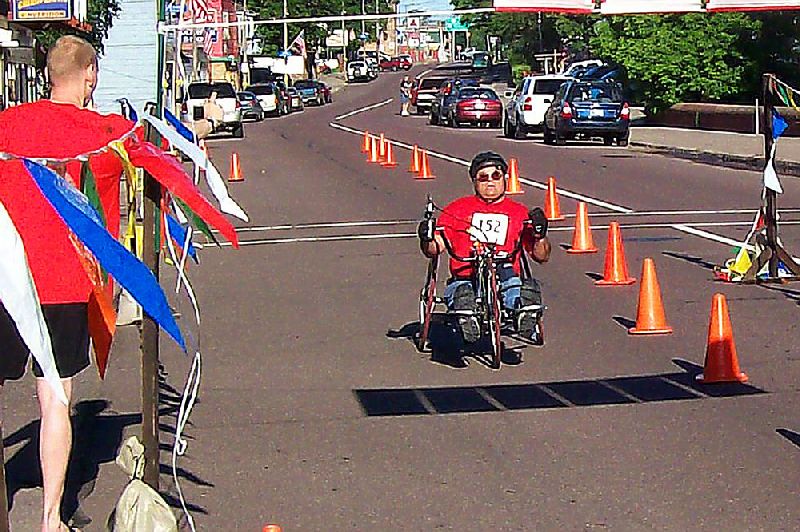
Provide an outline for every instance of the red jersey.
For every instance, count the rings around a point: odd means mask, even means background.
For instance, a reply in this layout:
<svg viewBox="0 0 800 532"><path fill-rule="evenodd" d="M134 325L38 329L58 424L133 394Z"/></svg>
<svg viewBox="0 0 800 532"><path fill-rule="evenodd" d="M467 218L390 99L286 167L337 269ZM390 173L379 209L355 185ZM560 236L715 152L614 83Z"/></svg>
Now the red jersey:
<svg viewBox="0 0 800 532"><path fill-rule="evenodd" d="M19 160L0 161L0 200L8 211L24 243L30 267L42 304L87 302L92 287L69 237L69 230L36 185ZM120 138L135 125L119 115L103 115L71 105L42 100L37 102L13 107L0 113L0 151L33 158L70 158L105 147L110 141ZM109 231L115 238L119 236L120 217L119 190L122 167L116 155L109 151L90 157L90 166L94 175ZM76 161L66 164L66 176L77 186L80 178L80 163Z"/></svg>
<svg viewBox="0 0 800 532"><path fill-rule="evenodd" d="M446 206L439 219L439 226L449 244L453 254L466 258L472 255L473 243L477 241L496 244L496 250L511 254L521 246L524 238L526 245L533 244L531 231L525 231L524 223L528 218L528 211L527 207L505 196L498 201L490 203L474 195L459 199ZM472 273L472 263L463 262L450 255L450 272L454 278L469 278ZM512 264L516 274L520 273L520 253L516 253Z"/></svg>

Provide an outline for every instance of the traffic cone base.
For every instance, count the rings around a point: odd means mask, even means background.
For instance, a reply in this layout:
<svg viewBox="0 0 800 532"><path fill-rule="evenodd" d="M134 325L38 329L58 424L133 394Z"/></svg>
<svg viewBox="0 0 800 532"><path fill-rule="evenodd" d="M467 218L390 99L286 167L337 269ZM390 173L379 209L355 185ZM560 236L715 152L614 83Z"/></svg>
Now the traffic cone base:
<svg viewBox="0 0 800 532"><path fill-rule="evenodd" d="M668 334L674 332L671 326L667 325L662 300L660 286L657 279L654 261L650 258L646 258L643 263L640 290L638 302L636 326L628 330L629 334L636 335L659 334Z"/></svg>
<svg viewBox="0 0 800 532"><path fill-rule="evenodd" d="M703 373L697 376L696 380L702 383L746 382L748 378L746 374L740 371L736 349L726 300L724 294L716 293L713 297L704 369Z"/></svg>
<svg viewBox="0 0 800 532"><path fill-rule="evenodd" d="M548 182L544 208L546 218L550 221L560 221L565 219L560 213L560 208L558 196L556 190L556 183L555 178L551 176L552 177L548 177Z"/></svg>
<svg viewBox="0 0 800 532"><path fill-rule="evenodd" d="M506 189L506 195L516 195L523 194L524 192L519 183L519 175L518 162L516 158L510 158L509 171Z"/></svg>
<svg viewBox="0 0 800 532"><path fill-rule="evenodd" d="M231 156L231 162L230 175L228 181L231 182L240 182L245 180L242 174L240 164L239 157L237 152L233 152Z"/></svg>
<svg viewBox="0 0 800 532"><path fill-rule="evenodd" d="M579 202L576 217L572 243L571 247L565 251L570 254L581 254L596 253L599 249L594 245L588 216L587 207L585 202Z"/></svg>
<svg viewBox="0 0 800 532"><path fill-rule="evenodd" d="M622 286L632 284L636 282L635 278L629 277L627 268L621 234L618 222L611 222L609 226L607 247L605 256L604 271L603 279L594 282L596 286Z"/></svg>

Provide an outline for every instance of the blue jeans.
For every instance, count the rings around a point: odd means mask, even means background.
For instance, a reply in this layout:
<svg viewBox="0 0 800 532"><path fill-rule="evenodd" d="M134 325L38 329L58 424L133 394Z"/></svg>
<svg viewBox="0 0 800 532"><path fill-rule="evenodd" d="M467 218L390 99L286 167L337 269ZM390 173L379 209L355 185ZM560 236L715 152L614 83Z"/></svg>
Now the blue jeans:
<svg viewBox="0 0 800 532"><path fill-rule="evenodd" d="M515 308L521 296L522 281L510 266L505 265L498 268L499 291L501 298L503 308L509 310ZM444 292L444 298L448 309L453 310L454 300L455 293L459 286L472 285L472 281L468 279L452 279L446 286ZM532 281L538 285L534 279Z"/></svg>

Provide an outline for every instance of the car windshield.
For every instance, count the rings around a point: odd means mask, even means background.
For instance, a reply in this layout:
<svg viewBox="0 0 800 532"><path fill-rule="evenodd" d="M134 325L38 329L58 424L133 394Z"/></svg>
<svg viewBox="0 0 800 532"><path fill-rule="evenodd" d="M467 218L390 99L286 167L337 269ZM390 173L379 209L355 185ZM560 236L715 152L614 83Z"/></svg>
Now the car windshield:
<svg viewBox="0 0 800 532"><path fill-rule="evenodd" d="M252 86L247 89L257 95L271 95L275 92L272 85L259 85L257 86Z"/></svg>
<svg viewBox="0 0 800 532"><path fill-rule="evenodd" d="M465 99L470 98L489 99L496 100L499 99L497 95L493 90L489 89L468 88L460 91L460 97Z"/></svg>
<svg viewBox="0 0 800 532"><path fill-rule="evenodd" d="M294 85L296 89L300 90L305 89L309 89L314 88L314 82L312 81L304 81L300 80L302 81L297 81Z"/></svg>
<svg viewBox="0 0 800 532"><path fill-rule="evenodd" d="M237 95L240 101L251 101L255 99L255 95L253 93L249 92L241 92L237 94Z"/></svg>
<svg viewBox="0 0 800 532"><path fill-rule="evenodd" d="M532 94L536 94L553 95L557 92L559 88L566 80L564 79L538 79L540 80L535 80L533 85Z"/></svg>
<svg viewBox="0 0 800 532"><path fill-rule="evenodd" d="M297 94L297 90L293 87L289 87L288 89L287 87L287 92L294 95Z"/></svg>
<svg viewBox="0 0 800 532"><path fill-rule="evenodd" d="M213 91L217 93L217 98L235 98L236 94L231 84L227 83L194 83L189 86L189 97L192 99L205 99L210 97Z"/></svg>
<svg viewBox="0 0 800 532"><path fill-rule="evenodd" d="M573 86L571 93L572 100L577 102L582 101L590 102L607 103L618 102L622 100L620 92L615 85L600 83L580 83Z"/></svg>

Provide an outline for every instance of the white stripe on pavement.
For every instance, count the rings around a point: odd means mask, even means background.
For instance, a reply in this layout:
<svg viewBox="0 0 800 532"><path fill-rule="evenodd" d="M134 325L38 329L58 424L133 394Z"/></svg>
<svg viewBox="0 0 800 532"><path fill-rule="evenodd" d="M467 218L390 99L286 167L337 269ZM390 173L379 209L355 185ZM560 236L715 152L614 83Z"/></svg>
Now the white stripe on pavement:
<svg viewBox="0 0 800 532"><path fill-rule="evenodd" d="M352 111L342 115L337 116L333 119L337 120L341 120L363 112L364 112L378 108L388 104L392 102L394 98L390 98L383 101L372 105L356 109Z"/></svg>

